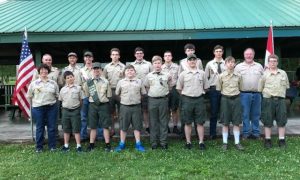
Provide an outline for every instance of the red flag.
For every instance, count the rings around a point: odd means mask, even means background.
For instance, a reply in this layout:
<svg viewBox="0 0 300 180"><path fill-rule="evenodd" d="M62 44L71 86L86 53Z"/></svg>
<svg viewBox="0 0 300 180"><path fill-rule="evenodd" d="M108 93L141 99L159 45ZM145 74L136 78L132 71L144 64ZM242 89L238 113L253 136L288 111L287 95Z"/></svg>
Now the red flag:
<svg viewBox="0 0 300 180"><path fill-rule="evenodd" d="M29 48L28 43L27 37L27 33L26 28L23 37L22 47L20 57L20 62L17 75L17 80L15 86L13 97L13 100L14 104L19 106L19 107L25 115L27 117L29 117L30 113L30 104L28 99L26 96L26 94L28 90L28 86L30 83L32 79L35 67L34 64L33 57Z"/></svg>
<svg viewBox="0 0 300 180"><path fill-rule="evenodd" d="M274 54L274 48L273 33L273 29L272 24L269 29L267 44L265 57L265 61L264 64L266 68L268 65L268 56L272 54Z"/></svg>

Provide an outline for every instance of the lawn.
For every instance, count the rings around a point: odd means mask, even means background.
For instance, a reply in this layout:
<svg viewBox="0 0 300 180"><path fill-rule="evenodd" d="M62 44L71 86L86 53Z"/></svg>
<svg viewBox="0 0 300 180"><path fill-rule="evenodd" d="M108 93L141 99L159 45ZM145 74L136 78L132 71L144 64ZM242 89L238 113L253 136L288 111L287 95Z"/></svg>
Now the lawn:
<svg viewBox="0 0 300 180"><path fill-rule="evenodd" d="M195 142L192 150L187 150L183 148L184 141L174 140L170 140L169 146L169 150L165 151L159 149L154 151L149 149L144 153L135 152L132 143L128 142L126 151L119 153L107 153L102 150L103 144L97 143L97 150L90 153L76 153L73 148L69 153L43 151L40 155L35 153L33 144L1 144L0 153L0 179L100 179L161 179L254 179L300 179L300 153L299 149L300 137L287 137L288 148L284 149L279 149L275 140L273 142L274 147L270 150L265 150L262 146L262 141L258 140L241 141L246 149L244 152L237 151L230 143L230 149L226 152L222 152L220 148L221 144L221 139L214 141L207 141L206 144L208 149L204 152L200 152L197 147ZM146 149L150 145L146 143ZM84 148L88 145L84 143ZM148 138L143 141L147 142ZM114 142L114 146L118 143Z"/></svg>

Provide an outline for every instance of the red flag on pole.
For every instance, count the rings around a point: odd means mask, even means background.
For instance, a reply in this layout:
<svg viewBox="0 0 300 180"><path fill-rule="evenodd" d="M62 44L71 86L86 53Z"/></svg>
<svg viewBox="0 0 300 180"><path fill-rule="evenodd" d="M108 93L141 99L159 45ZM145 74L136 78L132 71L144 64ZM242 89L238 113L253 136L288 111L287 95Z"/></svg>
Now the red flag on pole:
<svg viewBox="0 0 300 180"><path fill-rule="evenodd" d="M28 90L28 86L30 83L32 79L35 67L34 64L33 57L29 48L28 43L27 37L27 33L26 29L25 29L23 37L22 47L20 57L20 62L17 75L17 80L15 86L13 97L13 101L16 106L17 104L26 117L30 117L30 106L28 98L27 99L26 94Z"/></svg>
<svg viewBox="0 0 300 180"><path fill-rule="evenodd" d="M265 57L265 61L264 64L266 68L268 65L268 56L272 54L274 54L274 48L273 33L273 28L271 23L268 34L268 37L266 51Z"/></svg>

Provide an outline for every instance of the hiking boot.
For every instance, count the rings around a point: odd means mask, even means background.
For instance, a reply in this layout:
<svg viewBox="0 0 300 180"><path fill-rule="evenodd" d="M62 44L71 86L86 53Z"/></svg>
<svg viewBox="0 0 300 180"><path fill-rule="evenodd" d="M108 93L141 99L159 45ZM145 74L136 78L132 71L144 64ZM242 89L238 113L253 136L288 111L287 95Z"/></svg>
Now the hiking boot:
<svg viewBox="0 0 300 180"><path fill-rule="evenodd" d="M190 143L186 143L185 146L185 148L190 150L191 148L192 150L192 144Z"/></svg>
<svg viewBox="0 0 300 180"><path fill-rule="evenodd" d="M62 152L69 152L70 150L70 148L68 147L63 146L61 149Z"/></svg>
<svg viewBox="0 0 300 180"><path fill-rule="evenodd" d="M286 143L285 139L280 139L278 142L279 147L282 148L286 148Z"/></svg>
<svg viewBox="0 0 300 180"><path fill-rule="evenodd" d="M200 143L199 145L199 149L202 151L204 151L206 148L204 143Z"/></svg>
<svg viewBox="0 0 300 180"><path fill-rule="evenodd" d="M106 153L107 152L113 152L113 150L110 144L106 144L104 149Z"/></svg>
<svg viewBox="0 0 300 180"><path fill-rule="evenodd" d="M119 152L125 149L125 143L121 143L121 141L119 144L115 149L116 152Z"/></svg>
<svg viewBox="0 0 300 180"><path fill-rule="evenodd" d="M236 149L240 151L243 151L244 149L244 147L239 143L240 144L235 144Z"/></svg>
<svg viewBox="0 0 300 180"><path fill-rule="evenodd" d="M222 146L222 150L225 151L229 150L228 149L228 144L224 143Z"/></svg>
<svg viewBox="0 0 300 180"><path fill-rule="evenodd" d="M146 151L144 147L141 142L137 143L136 142L135 149L140 152L145 152Z"/></svg>
<svg viewBox="0 0 300 180"><path fill-rule="evenodd" d="M82 147L81 146L76 148L76 152L80 153L81 151L82 153Z"/></svg>
<svg viewBox="0 0 300 180"><path fill-rule="evenodd" d="M268 149L272 148L272 144L271 139L265 139L264 143L264 147L267 149Z"/></svg>

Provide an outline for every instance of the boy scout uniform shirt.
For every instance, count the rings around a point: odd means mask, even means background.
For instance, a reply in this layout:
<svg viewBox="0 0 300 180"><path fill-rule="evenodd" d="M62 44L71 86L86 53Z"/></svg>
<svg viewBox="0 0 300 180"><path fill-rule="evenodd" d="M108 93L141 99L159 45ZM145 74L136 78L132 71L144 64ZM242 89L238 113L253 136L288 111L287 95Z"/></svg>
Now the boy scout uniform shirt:
<svg viewBox="0 0 300 180"><path fill-rule="evenodd" d="M229 70L225 71L221 74L220 74L216 83L216 90L221 91L221 94L227 96L235 96L239 94L240 94L239 88L240 90L242 82L241 76L237 73L232 71L227 71Z"/></svg>
<svg viewBox="0 0 300 180"><path fill-rule="evenodd" d="M60 84L59 79L59 77L61 73L59 69L55 67L52 66L50 72L48 74L48 79L50 79L56 82L57 84L58 82L58 85L63 85L61 84ZM39 74L37 69L35 69L34 74L32 80L33 81L39 79Z"/></svg>
<svg viewBox="0 0 300 180"><path fill-rule="evenodd" d="M164 72L160 71L162 72L152 72L147 75L144 82L144 86L147 88L149 88L148 92L148 96L153 97L163 97L168 95L169 93L169 86L171 78L168 73Z"/></svg>
<svg viewBox="0 0 300 180"><path fill-rule="evenodd" d="M59 88L56 82L50 79L44 81L40 79L38 79L30 83L28 90L27 95L28 98L32 99L32 107L38 107L46 105L52 105L56 103L59 95Z"/></svg>
<svg viewBox="0 0 300 180"><path fill-rule="evenodd" d="M241 91L249 91L258 92L258 83L263 74L264 69L263 68L261 64L254 62L251 64L250 65L244 62L242 62L236 66L234 71L241 75L242 79L242 86Z"/></svg>
<svg viewBox="0 0 300 180"><path fill-rule="evenodd" d="M104 67L103 75L109 82L111 86L111 88L116 88L118 81L122 79L124 77L124 73L125 65L123 63L119 62L115 64L112 62L108 64Z"/></svg>
<svg viewBox="0 0 300 180"><path fill-rule="evenodd" d="M145 60L143 60L140 62L138 62L137 60L130 65L133 65L136 71L136 77L142 80L143 82L148 73L150 73L152 70L152 64L149 62Z"/></svg>
<svg viewBox="0 0 300 180"><path fill-rule="evenodd" d="M220 74L218 72L218 63L220 63L221 72L224 72L225 70L225 61L223 59L220 61L216 61L218 60L214 59L210 61L209 61L206 66L205 71L206 76L208 79L210 86L216 86L218 79L218 78Z"/></svg>
<svg viewBox="0 0 300 180"><path fill-rule="evenodd" d="M61 78L62 84L65 84L65 80L63 76L64 76L64 72L69 71L73 73L75 79L74 84L81 86L83 82L82 81L81 73L80 71L80 67L76 65L74 66L76 67L73 67L70 65L64 68L63 69L61 74Z"/></svg>
<svg viewBox="0 0 300 180"><path fill-rule="evenodd" d="M82 88L81 90L81 86L73 84L71 85L67 85L62 88L59 95L59 101L62 101L62 107L64 108L71 109L75 109L79 107L80 107L81 103L81 99L83 99L84 98Z"/></svg>
<svg viewBox="0 0 300 180"><path fill-rule="evenodd" d="M198 69L194 71L190 70L181 72L178 79L176 88L177 90L181 90L181 94L186 96L193 97L198 97L205 93L205 91L204 90L209 88L210 87L206 76L204 71Z"/></svg>
<svg viewBox="0 0 300 180"><path fill-rule="evenodd" d="M112 93L111 88L109 84L108 80L102 77L100 77L97 79L93 78L93 81L96 87L97 94L100 102L103 103L109 102L109 97L112 97ZM87 84L85 81L83 89L86 97L89 97L89 102L94 102L93 98L90 96L89 92L89 88Z"/></svg>
<svg viewBox="0 0 300 180"><path fill-rule="evenodd" d="M82 81L85 82L89 79L92 79L93 77L92 73L93 75L93 69L91 68L89 69L88 67L84 66L84 67L80 69Z"/></svg>
<svg viewBox="0 0 300 180"><path fill-rule="evenodd" d="M120 99L121 99L120 103L124 105L131 105L140 104L141 102L141 95L143 95L147 93L143 84L141 80L136 78L131 79L125 78L118 82L115 93L117 94L115 95L120 95Z"/></svg>
<svg viewBox="0 0 300 180"><path fill-rule="evenodd" d="M172 90L172 87L176 86L177 81L178 77L178 73L179 67L177 64L172 62L170 65L164 64L162 66L162 71L165 72L169 73L169 76L171 77L170 86Z"/></svg>
<svg viewBox="0 0 300 180"><path fill-rule="evenodd" d="M286 94L286 89L290 88L289 83L288 77L286 73L286 72L280 69L277 69L277 73L275 74L268 70L265 71L262 77L259 82L259 91L262 92L263 96L263 97L268 98L272 97L272 96L285 98Z"/></svg>
<svg viewBox="0 0 300 180"><path fill-rule="evenodd" d="M180 60L179 70L178 72L179 74L184 71L190 70L189 66L187 62L187 58L183 58L185 59ZM196 66L199 70L203 70L203 67L201 59L197 58L196 62Z"/></svg>

